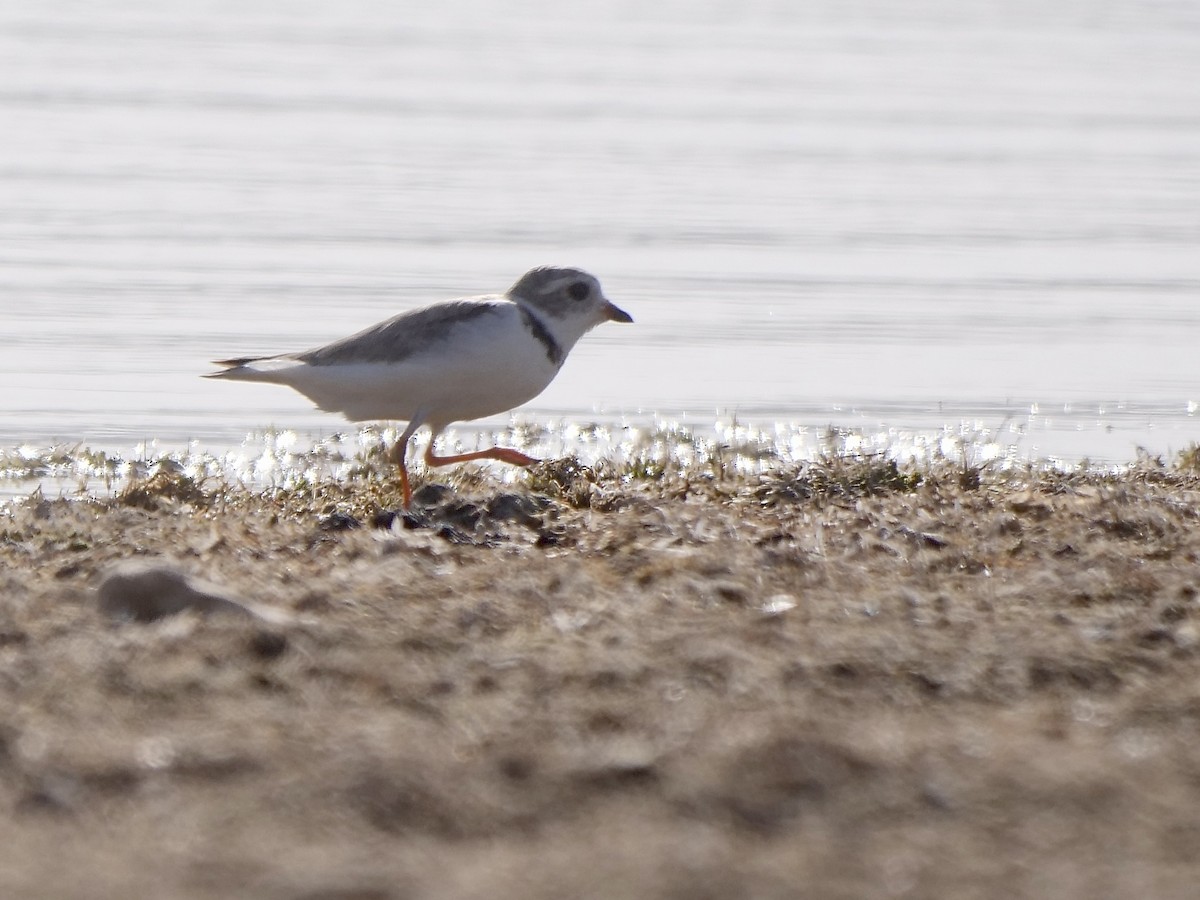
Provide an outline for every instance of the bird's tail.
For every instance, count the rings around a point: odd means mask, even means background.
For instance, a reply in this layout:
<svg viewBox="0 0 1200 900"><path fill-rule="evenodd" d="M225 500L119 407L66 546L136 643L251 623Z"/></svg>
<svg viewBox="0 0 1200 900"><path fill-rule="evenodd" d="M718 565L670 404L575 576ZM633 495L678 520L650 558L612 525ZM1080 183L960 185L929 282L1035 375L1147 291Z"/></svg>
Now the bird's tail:
<svg viewBox="0 0 1200 900"><path fill-rule="evenodd" d="M212 364L225 367L219 371L205 374L201 377L210 378L224 378L233 380L254 381L273 381L278 380L275 371L270 368L260 368L253 364L275 359L277 357L243 357L233 359L217 360Z"/></svg>

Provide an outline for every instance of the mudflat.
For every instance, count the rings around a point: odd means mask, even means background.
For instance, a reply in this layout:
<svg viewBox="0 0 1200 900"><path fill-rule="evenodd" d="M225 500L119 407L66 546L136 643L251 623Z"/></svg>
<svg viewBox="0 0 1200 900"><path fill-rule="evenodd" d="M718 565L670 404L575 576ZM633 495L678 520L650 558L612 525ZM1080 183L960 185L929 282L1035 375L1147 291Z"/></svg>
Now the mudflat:
<svg viewBox="0 0 1200 900"><path fill-rule="evenodd" d="M1200 880L1200 476L1150 462L1119 474L997 473L946 466L911 473L881 462L830 462L753 475L588 469L568 462L543 465L514 487L472 473L419 491L411 514L398 510L398 487L380 476L262 493L160 472L108 499L30 497L0 515L0 895L9 898L287 898L293 900L389 900L393 898L1194 897Z"/></svg>

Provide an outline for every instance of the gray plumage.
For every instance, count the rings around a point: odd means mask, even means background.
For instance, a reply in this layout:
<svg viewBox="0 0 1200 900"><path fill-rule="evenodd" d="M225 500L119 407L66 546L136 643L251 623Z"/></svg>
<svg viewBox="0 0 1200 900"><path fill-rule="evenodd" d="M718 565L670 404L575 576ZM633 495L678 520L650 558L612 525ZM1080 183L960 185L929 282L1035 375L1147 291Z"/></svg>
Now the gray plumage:
<svg viewBox="0 0 1200 900"><path fill-rule="evenodd" d="M353 335L316 349L294 355L296 359L314 366L334 365L346 362L397 362L416 351L428 349L447 339L459 325L490 316L495 317L500 314L499 304L505 301L481 299L460 299L441 303L403 313Z"/></svg>

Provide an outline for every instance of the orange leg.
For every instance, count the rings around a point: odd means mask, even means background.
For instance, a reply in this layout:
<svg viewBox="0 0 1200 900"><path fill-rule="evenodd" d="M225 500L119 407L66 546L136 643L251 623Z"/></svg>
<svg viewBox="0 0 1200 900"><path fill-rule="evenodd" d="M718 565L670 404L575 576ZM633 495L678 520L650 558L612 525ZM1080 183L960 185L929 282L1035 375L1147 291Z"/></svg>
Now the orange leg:
<svg viewBox="0 0 1200 900"><path fill-rule="evenodd" d="M541 461L522 453L514 449L497 447L484 450L450 456L436 456L433 451L433 441L432 438L424 454L424 459L427 465L434 467L455 463L484 459L492 459L524 467Z"/></svg>
<svg viewBox="0 0 1200 900"><path fill-rule="evenodd" d="M403 508L407 511L410 507L412 496L412 492L405 462L406 452L408 442L406 438L396 443L389 454L390 460L397 465L399 469L403 498Z"/></svg>
<svg viewBox="0 0 1200 900"><path fill-rule="evenodd" d="M437 456L433 450L434 442L441 429L433 426L429 443L424 454L424 460L429 467L436 467L461 462L485 459L492 459L523 467L531 465L541 461L514 449L498 447L480 451L450 456ZM390 460L398 466L403 496L403 508L407 511L410 507L412 499L412 491L406 465L406 453L409 440L422 422L420 418L415 418L398 439L389 454Z"/></svg>

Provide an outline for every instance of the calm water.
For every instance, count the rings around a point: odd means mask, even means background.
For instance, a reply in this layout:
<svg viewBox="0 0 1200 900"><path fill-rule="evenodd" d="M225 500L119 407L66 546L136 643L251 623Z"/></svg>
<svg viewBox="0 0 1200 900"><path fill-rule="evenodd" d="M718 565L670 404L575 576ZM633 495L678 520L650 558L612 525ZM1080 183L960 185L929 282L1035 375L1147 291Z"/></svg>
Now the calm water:
<svg viewBox="0 0 1200 900"><path fill-rule="evenodd" d="M557 382L522 412L532 418L649 422L656 416L706 427L719 419L866 430L988 428L1030 455L1126 460L1138 445L1166 454L1200 438L1200 4L1188 2L773 2L581 3L215 2L0 3L0 446L81 441L118 450L148 439L226 449L263 425L325 435L344 426L286 389L200 380L210 358L309 348L428 300L503 289L529 266L558 261L591 269L637 325L602 327L579 344Z"/></svg>

